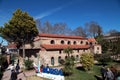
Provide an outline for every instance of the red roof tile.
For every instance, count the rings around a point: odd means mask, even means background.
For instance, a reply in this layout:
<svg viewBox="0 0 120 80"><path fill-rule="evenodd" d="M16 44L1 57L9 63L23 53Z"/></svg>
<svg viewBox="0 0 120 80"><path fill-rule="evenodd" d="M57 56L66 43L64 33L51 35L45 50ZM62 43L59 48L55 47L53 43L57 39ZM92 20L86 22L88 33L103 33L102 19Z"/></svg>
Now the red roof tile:
<svg viewBox="0 0 120 80"><path fill-rule="evenodd" d="M88 38L88 41L91 42L96 42L95 38Z"/></svg>
<svg viewBox="0 0 120 80"><path fill-rule="evenodd" d="M80 36L68 36L64 35L52 34L39 34L40 37L45 37L58 38L63 38L76 39L87 39Z"/></svg>
<svg viewBox="0 0 120 80"><path fill-rule="evenodd" d="M10 44L6 47L9 48L17 48L16 45L17 44Z"/></svg>
<svg viewBox="0 0 120 80"><path fill-rule="evenodd" d="M44 44L40 46L48 50L49 50L53 49L51 50L56 49L64 49L70 47L72 49L85 49L91 47L88 45L50 45Z"/></svg>

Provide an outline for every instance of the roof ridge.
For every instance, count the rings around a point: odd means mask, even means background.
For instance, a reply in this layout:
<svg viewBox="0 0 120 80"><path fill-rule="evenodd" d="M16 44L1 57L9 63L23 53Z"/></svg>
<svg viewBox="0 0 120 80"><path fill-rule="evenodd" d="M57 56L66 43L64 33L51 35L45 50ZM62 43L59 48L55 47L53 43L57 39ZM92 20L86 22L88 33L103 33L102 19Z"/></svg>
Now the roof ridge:
<svg viewBox="0 0 120 80"><path fill-rule="evenodd" d="M86 39L86 38L79 36L73 36L67 35L61 34L63 35L57 34L52 34L40 33L39 36L42 37L48 37L61 38L66 38L79 39Z"/></svg>

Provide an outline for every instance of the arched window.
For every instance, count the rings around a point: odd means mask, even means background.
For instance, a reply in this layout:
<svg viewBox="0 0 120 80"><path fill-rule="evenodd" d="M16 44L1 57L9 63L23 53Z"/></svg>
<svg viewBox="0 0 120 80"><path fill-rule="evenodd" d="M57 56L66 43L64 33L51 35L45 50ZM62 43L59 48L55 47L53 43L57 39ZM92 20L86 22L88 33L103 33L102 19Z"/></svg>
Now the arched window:
<svg viewBox="0 0 120 80"><path fill-rule="evenodd" d="M51 57L51 65L54 65L54 57Z"/></svg>
<svg viewBox="0 0 120 80"><path fill-rule="evenodd" d="M73 55L71 56L72 60L75 60L75 57Z"/></svg>
<svg viewBox="0 0 120 80"><path fill-rule="evenodd" d="M90 42L90 45L92 45L92 42Z"/></svg>
<svg viewBox="0 0 120 80"><path fill-rule="evenodd" d="M79 61L79 55L76 55L76 61Z"/></svg>
<svg viewBox="0 0 120 80"><path fill-rule="evenodd" d="M64 42L65 41L61 40L61 44L64 44Z"/></svg>
<svg viewBox="0 0 120 80"><path fill-rule="evenodd" d="M68 42L69 46L71 43L69 40Z"/></svg>
<svg viewBox="0 0 120 80"><path fill-rule="evenodd" d="M51 44L55 44L55 41L53 40L50 41Z"/></svg>
<svg viewBox="0 0 120 80"><path fill-rule="evenodd" d="M61 52L63 51L59 50L59 54L63 53Z"/></svg>
<svg viewBox="0 0 120 80"><path fill-rule="evenodd" d="M83 44L83 41L81 41L81 44Z"/></svg>
<svg viewBox="0 0 120 80"><path fill-rule="evenodd" d="M97 50L99 50L99 47L97 47Z"/></svg>
<svg viewBox="0 0 120 80"><path fill-rule="evenodd" d="M59 56L58 58L58 62L60 65L61 56Z"/></svg>
<svg viewBox="0 0 120 80"><path fill-rule="evenodd" d="M83 49L83 52L85 52L85 49Z"/></svg>
<svg viewBox="0 0 120 80"><path fill-rule="evenodd" d="M88 42L86 42L86 45L88 45Z"/></svg>
<svg viewBox="0 0 120 80"><path fill-rule="evenodd" d="M75 46L76 42L76 41L74 41L73 43Z"/></svg>
<svg viewBox="0 0 120 80"><path fill-rule="evenodd" d="M65 59L67 59L67 56L65 56Z"/></svg>

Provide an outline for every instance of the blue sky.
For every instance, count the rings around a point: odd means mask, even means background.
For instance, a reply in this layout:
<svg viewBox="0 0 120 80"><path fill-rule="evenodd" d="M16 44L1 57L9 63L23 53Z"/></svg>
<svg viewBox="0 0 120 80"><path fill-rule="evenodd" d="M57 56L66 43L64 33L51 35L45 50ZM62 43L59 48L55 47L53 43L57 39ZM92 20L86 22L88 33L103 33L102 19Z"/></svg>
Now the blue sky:
<svg viewBox="0 0 120 80"><path fill-rule="evenodd" d="M34 17L34 19L40 19L41 21L42 22L49 21L53 24L59 22L66 23L70 28L74 29L79 26L83 26L88 22L93 21L97 22L103 29L105 33L106 32L112 29L116 29L116 30L120 31L120 0L0 0L0 26L3 26L5 22L6 22L12 17L12 13L17 9L19 8L23 11L27 11L30 15Z"/></svg>

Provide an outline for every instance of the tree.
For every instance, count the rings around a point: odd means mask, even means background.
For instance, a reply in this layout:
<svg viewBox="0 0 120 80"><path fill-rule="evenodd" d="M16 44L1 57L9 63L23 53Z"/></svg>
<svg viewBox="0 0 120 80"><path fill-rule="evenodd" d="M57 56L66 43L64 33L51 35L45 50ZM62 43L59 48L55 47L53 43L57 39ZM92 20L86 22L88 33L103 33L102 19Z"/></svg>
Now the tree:
<svg viewBox="0 0 120 80"><path fill-rule="evenodd" d="M90 70L94 64L94 57L92 53L85 53L81 55L81 60L80 61L83 67L86 71Z"/></svg>
<svg viewBox="0 0 120 80"><path fill-rule="evenodd" d="M105 40L103 35L99 35L101 36L97 36L96 39L99 45L100 44L102 48L102 53L107 53L107 52L109 48L110 43L106 40Z"/></svg>
<svg viewBox="0 0 120 80"><path fill-rule="evenodd" d="M80 27L77 27L75 30L74 29L72 33L77 36L87 37L87 35L86 30L82 27L78 26Z"/></svg>
<svg viewBox="0 0 120 80"><path fill-rule="evenodd" d="M89 36L96 38L94 37L99 36L102 34L102 29L100 25L95 22L91 21L93 22L87 23L86 22L86 26L85 26L88 32L89 32Z"/></svg>
<svg viewBox="0 0 120 80"><path fill-rule="evenodd" d="M73 53L73 50L69 47L67 48L66 48L62 51L67 54L68 58L69 57L71 56L69 55Z"/></svg>
<svg viewBox="0 0 120 80"><path fill-rule="evenodd" d="M65 60L64 68L63 71L65 74L66 75L71 75L73 72L74 62L73 58L69 57L68 56Z"/></svg>
<svg viewBox="0 0 120 80"><path fill-rule="evenodd" d="M71 48L69 47L65 49L64 48L64 53L68 54L67 55L67 58L65 60L64 69L63 70L66 75L69 75L73 73L74 62L74 58L69 56L71 55L70 54L74 53L73 52Z"/></svg>
<svg viewBox="0 0 120 80"><path fill-rule="evenodd" d="M3 75L3 73L6 67L4 65L6 61L7 60L6 55L4 55L0 54L0 80L1 80L1 79ZM6 66L7 66L7 65L6 64Z"/></svg>
<svg viewBox="0 0 120 80"><path fill-rule="evenodd" d="M36 19L36 24L40 33L52 33L53 30L54 32L52 24L48 21L46 21L43 25L39 19L37 21Z"/></svg>
<svg viewBox="0 0 120 80"><path fill-rule="evenodd" d="M35 20L37 28L38 28L39 33L43 33L43 29L41 21L38 19L36 20Z"/></svg>
<svg viewBox="0 0 120 80"><path fill-rule="evenodd" d="M98 60L100 64L105 65L109 62L111 62L112 61L111 56L111 54L107 53L106 54L102 54L97 57L97 62Z"/></svg>
<svg viewBox="0 0 120 80"><path fill-rule="evenodd" d="M27 70L29 70L33 68L33 60L27 59L29 60L25 60L24 63Z"/></svg>
<svg viewBox="0 0 120 80"><path fill-rule="evenodd" d="M44 33L55 34L62 34L69 35L71 33L71 29L67 27L67 24L65 23L56 23L52 25L49 21L47 21L43 24L41 23L39 19L35 21L37 22L36 23L40 33Z"/></svg>
<svg viewBox="0 0 120 80"><path fill-rule="evenodd" d="M23 12L19 9L17 9L13 14L12 18L8 21L10 22L4 24L4 25L5 26L0 29L1 30L1 34L3 38L7 40L10 44L12 42L16 43L18 48L20 48L22 45L23 49L23 58L25 57L25 53L24 44L31 43L33 41L34 37L38 35L38 32L35 21L34 20L27 12Z"/></svg>
<svg viewBox="0 0 120 80"><path fill-rule="evenodd" d="M6 55L4 55L0 54L0 68L3 67L3 63L5 63L6 59L7 61Z"/></svg>
<svg viewBox="0 0 120 80"><path fill-rule="evenodd" d="M37 19L36 22L36 24L40 33L51 33L53 31L51 23L48 21L46 21L43 25L39 19Z"/></svg>
<svg viewBox="0 0 120 80"><path fill-rule="evenodd" d="M51 23L48 21L47 20L44 24L44 27L43 32L46 33L51 33L52 29L53 31Z"/></svg>
<svg viewBox="0 0 120 80"><path fill-rule="evenodd" d="M55 23L53 27L54 30L53 33L58 34L64 34L65 28L66 28L66 24L64 23Z"/></svg>

